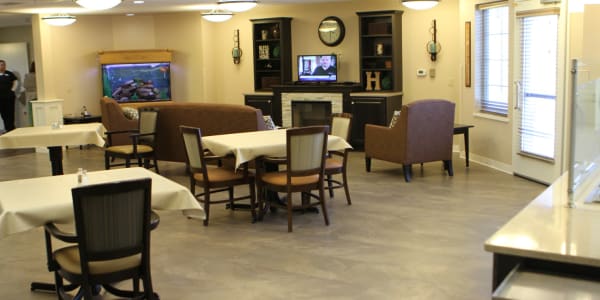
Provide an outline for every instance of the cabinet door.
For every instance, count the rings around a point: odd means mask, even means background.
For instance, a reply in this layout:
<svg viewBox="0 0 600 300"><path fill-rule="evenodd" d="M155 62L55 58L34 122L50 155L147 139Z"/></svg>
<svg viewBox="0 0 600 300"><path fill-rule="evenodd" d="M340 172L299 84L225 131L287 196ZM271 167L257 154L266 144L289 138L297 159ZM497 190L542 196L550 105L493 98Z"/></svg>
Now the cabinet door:
<svg viewBox="0 0 600 300"><path fill-rule="evenodd" d="M369 97L353 97L351 103L351 112L353 116L353 120L352 133L351 137L352 141L352 145L356 148L363 148L364 142L364 128L365 124L373 124L387 126L386 109L386 103L385 98Z"/></svg>
<svg viewBox="0 0 600 300"><path fill-rule="evenodd" d="M251 106L261 110L263 115L272 115L272 96L252 95L246 95L245 98L245 105Z"/></svg>

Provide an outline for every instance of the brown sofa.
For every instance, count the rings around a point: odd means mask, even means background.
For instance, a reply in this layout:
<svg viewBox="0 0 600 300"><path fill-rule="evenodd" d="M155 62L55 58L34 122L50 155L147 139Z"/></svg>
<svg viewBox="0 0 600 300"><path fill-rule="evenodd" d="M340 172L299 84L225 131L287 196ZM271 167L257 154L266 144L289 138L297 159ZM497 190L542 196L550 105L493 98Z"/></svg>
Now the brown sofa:
<svg viewBox="0 0 600 300"><path fill-rule="evenodd" d="M452 159L452 150L454 123L455 104L449 101L432 99L434 100L419 100L402 106L399 118L392 128L370 124L365 124L365 159L367 172L371 171L371 158L402 164L406 182L410 181L412 173L411 164L435 161L443 161L444 169L448 172L449 176L453 176Z"/></svg>
<svg viewBox="0 0 600 300"><path fill-rule="evenodd" d="M201 128L203 136L261 130L266 130L261 111L252 107L243 105L206 103L196 103L167 101L169 102L150 102L122 105L136 108L143 107L155 107L159 109L157 129L156 155L158 160L185 162L186 158L183 144L179 131L179 126L183 125ZM101 100L102 122L108 131L136 129L138 125L136 121L127 119L124 114L121 105L111 98L105 97ZM126 136L115 137L113 144L128 144L131 140Z"/></svg>

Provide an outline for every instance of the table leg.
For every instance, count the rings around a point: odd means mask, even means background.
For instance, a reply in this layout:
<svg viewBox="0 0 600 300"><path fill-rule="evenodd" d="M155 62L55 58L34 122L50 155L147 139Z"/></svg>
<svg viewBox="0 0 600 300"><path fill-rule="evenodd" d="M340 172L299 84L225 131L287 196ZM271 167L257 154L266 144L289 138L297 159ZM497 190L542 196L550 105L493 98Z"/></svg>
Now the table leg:
<svg viewBox="0 0 600 300"><path fill-rule="evenodd" d="M49 156L51 164L52 170L52 175L54 176L59 175L63 175L62 154L62 147L60 146L50 146L52 147L48 147L49 151Z"/></svg>
<svg viewBox="0 0 600 300"><path fill-rule="evenodd" d="M466 128L463 135L464 135L465 154L466 162L466 167L469 167L469 130L470 129Z"/></svg>

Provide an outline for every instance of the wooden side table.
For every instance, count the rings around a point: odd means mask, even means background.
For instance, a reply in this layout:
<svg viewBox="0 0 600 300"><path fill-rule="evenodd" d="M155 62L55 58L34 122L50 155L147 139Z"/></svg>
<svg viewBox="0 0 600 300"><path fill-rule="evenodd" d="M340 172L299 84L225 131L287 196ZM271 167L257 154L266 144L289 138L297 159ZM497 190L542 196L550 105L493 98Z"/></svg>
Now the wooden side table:
<svg viewBox="0 0 600 300"><path fill-rule="evenodd" d="M454 135L461 134L463 134L464 138L465 155L466 161L466 167L469 167L469 128L471 128L475 126L473 125L461 124L455 123L454 126Z"/></svg>

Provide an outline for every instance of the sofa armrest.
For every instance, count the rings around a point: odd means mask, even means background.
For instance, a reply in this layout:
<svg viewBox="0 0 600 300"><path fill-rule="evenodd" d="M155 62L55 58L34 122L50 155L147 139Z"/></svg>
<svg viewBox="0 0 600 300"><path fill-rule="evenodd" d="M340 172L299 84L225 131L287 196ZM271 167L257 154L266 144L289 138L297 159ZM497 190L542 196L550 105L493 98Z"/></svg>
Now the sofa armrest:
<svg viewBox="0 0 600 300"><path fill-rule="evenodd" d="M365 140L364 145L366 157L382 159L397 162L399 158L398 156L400 144L400 140L398 130L398 128L391 128L384 126L369 124L365 124Z"/></svg>

